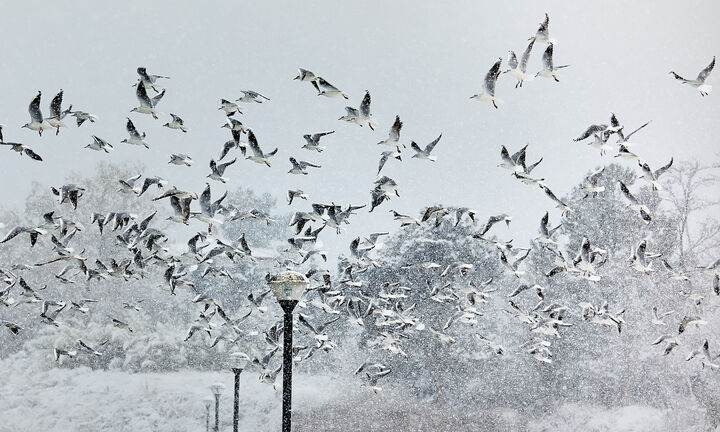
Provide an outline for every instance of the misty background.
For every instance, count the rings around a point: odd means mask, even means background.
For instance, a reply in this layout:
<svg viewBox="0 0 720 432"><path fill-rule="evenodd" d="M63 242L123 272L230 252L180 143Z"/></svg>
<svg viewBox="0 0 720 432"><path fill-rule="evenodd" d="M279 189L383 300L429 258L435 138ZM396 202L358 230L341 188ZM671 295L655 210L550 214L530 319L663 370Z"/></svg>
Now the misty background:
<svg viewBox="0 0 720 432"><path fill-rule="evenodd" d="M338 264L353 238L377 231L391 232L370 255L380 266L355 277L369 294L377 296L388 282L410 286L414 317L440 329L455 306L429 301L423 290L449 281L458 292L494 277L490 294L476 325L455 324L445 331L453 344L419 330L400 344L408 357L386 353L374 314L361 327L348 322L347 312L328 332L334 347L296 365L294 408L296 430L407 430L430 431L668 430L711 431L720 425L719 371L686 357L709 338L712 354L720 354L720 310L711 286L712 273L696 269L718 259L720 236L718 217L720 105L717 92L705 97L672 79L669 70L693 79L718 53L720 4L711 1L687 3L651 2L452 2L247 2L215 4L129 1L119 5L80 1L67 4L30 1L4 6L0 117L5 140L23 142L43 157L41 164L0 148L1 234L20 222L35 223L46 210L81 220L87 228L73 239L73 247L101 260L126 258L127 252L89 222L91 212L130 211L142 217L159 208L157 227L168 231L173 254L182 252L191 233L206 227L193 220L188 231L163 220L171 210L166 201L150 202L157 190L138 198L117 194L117 180L136 174L161 176L179 189L202 192L209 164L229 137L219 99L235 100L248 88L270 97L269 103L245 104L241 122L253 129L263 150L279 149L271 168L240 159L226 170L227 183L210 182L215 199L228 190L228 202L242 209L257 208L273 214L274 224L251 220L216 227L228 239L246 233L250 246L279 248L292 233L285 225L291 211L308 209L311 202L363 205L340 236L326 228L320 237L329 262L314 258L305 267L328 269L339 284ZM220 430L230 430L231 399L227 354L237 348L259 358L268 351L262 333L282 315L270 294L261 313L245 299L265 289L264 274L279 270L273 262L226 263L236 279L192 274L195 291L212 293L235 318L250 309L248 336L236 345L222 341L213 349L206 334L182 341L202 306L190 303L195 293L183 287L171 296L160 272L148 270L143 279L83 281L64 286L53 279L62 265L33 268L21 274L48 299L102 298L87 315L65 311L60 328L39 323L36 305L0 307L0 318L17 321L25 328L17 337L0 327L0 430L202 430L206 416L201 401L214 381L226 383ZM551 339L552 363L527 354L527 344L540 337L509 312L508 295L521 281L502 272L495 250L469 237L480 223L501 212L513 216L509 228L500 222L489 235L531 249L524 280L544 284L548 301L567 304L573 325ZM520 54L548 12L556 65L567 64L558 83L540 77L517 90L510 74L499 76L496 95L504 101L498 109L469 99L481 90L486 71L501 56L506 70L508 49ZM650 125L634 136L634 151L654 169L676 160L657 193L638 180L639 166L571 140L593 123L607 123L613 112L629 131L650 120ZM552 226L563 223L556 240L569 258L576 253L583 237L610 252L597 284L565 275L548 279L553 257L532 241L546 210ZM401 194L367 213L381 147L396 114L404 121L400 142L425 145L443 133L434 153L438 162L411 159L412 150L403 151L403 162L389 160L382 172L398 182ZM242 373L241 429L274 430L279 427L281 394L254 368ZM41 90L43 115L61 87L66 105L98 115L99 121L77 127L69 116L58 136L19 128L28 121L27 103ZM529 143L527 161L544 160L533 173L576 210L564 217L540 189L522 184L499 167L501 144L513 152ZM389 209L417 217L431 204L476 209L478 224L447 222L400 229ZM136 67L172 78L159 84L168 90L159 105L160 120L134 113ZM48 260L46 238L31 250L25 234L0 246L0 268ZM657 261L647 276L628 267L628 254L643 239L691 280L679 281ZM613 311L626 310L623 332L582 319L578 302L604 303ZM313 71L350 95L350 100L320 98L309 83L294 81L298 66ZM371 93L376 131L339 121L346 105L358 107L366 89ZM689 328L671 355L662 355L666 345L650 345L660 334L674 333L682 316L699 314L708 324ZM71 347L79 337L92 343L107 340L102 357L83 355L54 362L52 347ZM382 362L394 370L375 392L355 369L366 359ZM88 187L75 213L50 194L50 187L72 182ZM645 226L617 190L620 179L652 210L653 224ZM582 178L599 166L607 166L602 182L608 193L583 200ZM146 134L150 149L122 144L127 116ZM304 134L331 130L321 154L301 149ZM323 165L306 176L288 175L290 156ZM475 265L467 275L439 276L443 267L460 261ZM93 134L116 146L110 154L85 149ZM171 112L184 119L188 134L162 127ZM167 164L171 153L186 153L196 161L191 168ZM285 205L287 189L304 189L310 200ZM664 325L652 324L651 306L673 313ZM539 301L530 290L514 300L527 311ZM401 264L438 261L442 269L401 269ZM527 70L540 70L543 46L535 46ZM108 323L110 315L132 323L133 335ZM329 318L310 306L303 310L315 324ZM314 345L313 337L299 326L296 344ZM505 347L502 356L479 334ZM137 312L122 306L128 301L141 307Z"/></svg>

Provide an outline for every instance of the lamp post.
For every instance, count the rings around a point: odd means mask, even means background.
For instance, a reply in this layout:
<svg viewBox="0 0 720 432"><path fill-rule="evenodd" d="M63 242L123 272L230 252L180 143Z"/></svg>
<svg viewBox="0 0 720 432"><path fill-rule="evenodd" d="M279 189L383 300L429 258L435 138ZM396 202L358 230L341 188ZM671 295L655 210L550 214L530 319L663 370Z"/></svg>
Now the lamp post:
<svg viewBox="0 0 720 432"><path fill-rule="evenodd" d="M292 313L299 300L309 285L308 279L303 274L292 271L285 271L269 279L268 283L271 287L273 292L284 312L283 341L283 383L282 432L291 432L291 417L292 411L291 407L292 381L293 315Z"/></svg>
<svg viewBox="0 0 720 432"><path fill-rule="evenodd" d="M210 388L215 398L215 422L214 431L219 432L219 403L221 394L225 387L222 383L216 383L212 385L211 384Z"/></svg>
<svg viewBox="0 0 720 432"><path fill-rule="evenodd" d="M206 411L206 432L209 432L209 426L210 410L213 400L211 397L207 397L203 399L203 401Z"/></svg>
<svg viewBox="0 0 720 432"><path fill-rule="evenodd" d="M231 369L234 374L234 400L233 423L233 432L238 432L239 410L239 382L240 374L250 360L250 359L245 353L239 352L234 352L229 355Z"/></svg>

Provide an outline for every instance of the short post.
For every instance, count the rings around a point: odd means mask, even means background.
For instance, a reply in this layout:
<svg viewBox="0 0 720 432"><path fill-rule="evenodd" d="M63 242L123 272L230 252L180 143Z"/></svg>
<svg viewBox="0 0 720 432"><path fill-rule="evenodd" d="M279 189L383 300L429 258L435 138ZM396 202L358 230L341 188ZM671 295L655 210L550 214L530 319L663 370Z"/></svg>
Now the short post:
<svg viewBox="0 0 720 432"><path fill-rule="evenodd" d="M209 432L209 426L210 410L213 400L212 398L208 397L207 397L203 399L203 401L206 411L206 432Z"/></svg>
<svg viewBox="0 0 720 432"><path fill-rule="evenodd" d="M221 394L225 387L222 383L215 383L210 387L213 394L215 398L215 424L214 431L219 432L219 403Z"/></svg>
<svg viewBox="0 0 720 432"><path fill-rule="evenodd" d="M234 375L234 400L233 423L233 432L238 432L239 414L239 383L240 375L250 359L245 353L239 352L234 352L230 354L230 365Z"/></svg>

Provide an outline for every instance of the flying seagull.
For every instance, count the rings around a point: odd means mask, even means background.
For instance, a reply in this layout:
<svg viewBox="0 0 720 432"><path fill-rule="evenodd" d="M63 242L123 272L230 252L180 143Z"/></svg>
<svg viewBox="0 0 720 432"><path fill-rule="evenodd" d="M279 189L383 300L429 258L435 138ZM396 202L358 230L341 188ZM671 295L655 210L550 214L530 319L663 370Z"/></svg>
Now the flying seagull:
<svg viewBox="0 0 720 432"><path fill-rule="evenodd" d="M21 127L23 128L27 128L34 131L37 131L39 134L41 136L45 126L45 122L40 109L41 96L41 92L39 90L37 94L30 103L28 109L31 119L30 123L27 123Z"/></svg>
<svg viewBox="0 0 720 432"><path fill-rule="evenodd" d="M389 150L391 151L386 151L381 153L381 158L378 165L378 170L377 174L380 175L379 174L389 158L394 158L400 161L402 161L401 154L399 151L395 150Z"/></svg>
<svg viewBox="0 0 720 432"><path fill-rule="evenodd" d="M320 139L325 136L334 133L334 131L330 131L328 132L321 132L313 134L308 134L302 135L306 142L307 143L301 147L310 150L314 150L318 152L322 152L326 148L320 145Z"/></svg>
<svg viewBox="0 0 720 432"><path fill-rule="evenodd" d="M291 174L300 174L307 175L308 173L306 169L308 167L321 168L321 166L305 161L297 161L294 157L290 157L289 160L292 164L292 168L288 172Z"/></svg>
<svg viewBox="0 0 720 432"><path fill-rule="evenodd" d="M706 79L712 71L714 67L715 63L715 55L709 65L700 72L695 80L689 80L682 77L677 74L673 71L669 72L674 78L699 90L701 96L707 96L712 90L712 85L705 83Z"/></svg>
<svg viewBox="0 0 720 432"><path fill-rule="evenodd" d="M436 157L430 155L430 154L441 138L443 134L440 134L435 140L428 144L426 146L423 150L418 145L418 144L413 141L411 143L411 147L415 150L416 154L411 157L413 158L424 159L432 161L436 161Z"/></svg>
<svg viewBox="0 0 720 432"><path fill-rule="evenodd" d="M530 81L535 77L526 73L527 69L527 63L532 49L535 42L535 38L531 38L530 42L523 53L519 62L514 51L509 51L508 63L510 68L503 73L509 73L518 80L514 88L522 87L524 81L526 80Z"/></svg>
<svg viewBox="0 0 720 432"><path fill-rule="evenodd" d="M179 153L177 154L171 154L169 164L180 165L191 166L194 162L191 157L185 154Z"/></svg>
<svg viewBox="0 0 720 432"><path fill-rule="evenodd" d="M643 175L639 177L643 179L652 185L653 190L658 190L662 188L657 179L664 173L672 166L673 162L673 158L665 165L661 167L654 171L653 172L647 163L639 163L640 166L643 172Z"/></svg>
<svg viewBox="0 0 720 432"><path fill-rule="evenodd" d="M552 44L556 43L555 39L551 38L549 35L549 17L546 12L544 21L540 24L535 36L529 39L538 42Z"/></svg>
<svg viewBox="0 0 720 432"><path fill-rule="evenodd" d="M292 80L296 80L312 82L317 80L318 78L314 73L310 71L305 69L299 68L298 71L298 75Z"/></svg>
<svg viewBox="0 0 720 432"><path fill-rule="evenodd" d="M548 78L553 78L557 82L559 82L559 75L558 70L562 68L568 67L569 65L554 66L553 55L554 44L549 44L544 53L542 59L543 69L536 74L536 76L540 76Z"/></svg>
<svg viewBox="0 0 720 432"><path fill-rule="evenodd" d="M248 129L248 145L253 154L251 156L247 156L246 159L250 159L257 163L266 165L269 167L271 166L269 162L268 158L275 155L279 148L275 148L272 152L265 153L260 149L259 144L252 130Z"/></svg>
<svg viewBox="0 0 720 432"><path fill-rule="evenodd" d="M317 77L317 79L311 81L312 85L315 87L318 92L318 96L322 95L329 98L333 98L342 97L345 99L349 99L349 96L344 92L340 90L321 77Z"/></svg>
<svg viewBox="0 0 720 432"><path fill-rule="evenodd" d="M469 98L484 102L492 102L493 106L497 109L499 103L503 103L500 99L495 97L495 90L497 78L499 77L502 58L499 58L490 69L485 77L483 87L483 92L472 96Z"/></svg>
<svg viewBox="0 0 720 432"><path fill-rule="evenodd" d="M251 90L242 90L243 96L237 99L236 101L243 102L252 102L261 103L265 100L270 101L270 99L263 95L255 91Z"/></svg>
<svg viewBox="0 0 720 432"><path fill-rule="evenodd" d="M223 177L224 172L226 168L236 162L236 158L235 158L228 162L218 164L214 159L211 159L209 165L212 172L206 177L225 183L227 180L227 178Z"/></svg>
<svg viewBox="0 0 720 432"><path fill-rule="evenodd" d="M113 148L111 144L103 139L96 136L92 134L93 142L85 146L85 148L89 148L96 151L103 151L108 154Z"/></svg>
<svg viewBox="0 0 720 432"><path fill-rule="evenodd" d="M159 92L155 86L156 81L159 79L169 79L169 77L160 75L156 75L148 74L145 67L138 67L136 71L140 77L140 81L145 89L151 88L157 92Z"/></svg>
<svg viewBox="0 0 720 432"><path fill-rule="evenodd" d="M387 139L379 142L378 145L386 145L394 147L399 152L401 147L407 147L403 144L399 143L400 136L400 132L402 128L403 124L398 115L397 114L395 120L389 132L389 135Z"/></svg>
<svg viewBox="0 0 720 432"><path fill-rule="evenodd" d="M151 98L147 95L147 91L144 85L138 85L136 89L136 96L140 104L140 106L132 109L131 112L135 112L152 115L154 119L158 119L156 108L156 106L164 96L166 90L164 90L155 97Z"/></svg>
<svg viewBox="0 0 720 432"><path fill-rule="evenodd" d="M369 91L366 90L365 95L360 105L359 110L349 106L345 107L346 111L346 115L338 119L343 120L348 122L355 123L361 126L367 125L370 129L374 131L374 129L377 124L375 120L371 118L372 114L370 112L371 97Z"/></svg>
<svg viewBox="0 0 720 432"><path fill-rule="evenodd" d="M147 149L149 149L149 146L144 139L146 135L145 132L141 133L138 132L130 118L127 118L126 129L129 135L129 138L124 139L120 142L135 145L139 145L143 146Z"/></svg>
<svg viewBox="0 0 720 432"><path fill-rule="evenodd" d="M80 127L84 122L89 120L92 124L93 123L99 118L95 115L87 112L81 111L74 111L70 113L72 116L76 118L76 122L78 127Z"/></svg>
<svg viewBox="0 0 720 432"><path fill-rule="evenodd" d="M67 127L62 121L72 110L72 104L66 110L62 110L61 106L63 97L63 92L62 88L52 100L50 106L50 117L46 118L45 120L51 127L56 129L56 135L60 134L59 133L60 127Z"/></svg>
<svg viewBox="0 0 720 432"><path fill-rule="evenodd" d="M649 209L644 205L639 202L631 193L626 185L621 181L619 181L621 191L628 201L630 201L629 207L635 211L639 213L639 214L646 224L650 223L652 219L649 213Z"/></svg>
<svg viewBox="0 0 720 432"><path fill-rule="evenodd" d="M226 114L226 116L233 116L236 112L240 114L243 114L239 105L236 104L225 99L221 99L221 104L220 108L217 109L219 110L223 110Z"/></svg>
<svg viewBox="0 0 720 432"><path fill-rule="evenodd" d="M30 157L32 159L38 161L44 160L36 153L31 149L20 143L10 142L4 142L0 141L0 145L12 146L11 147L12 150L17 152L21 157L23 153Z"/></svg>
<svg viewBox="0 0 720 432"><path fill-rule="evenodd" d="M184 126L184 122L183 119L176 115L172 113L170 113L172 120L172 121L164 124L163 126L168 128L181 130L182 132L186 133L188 130L186 126Z"/></svg>

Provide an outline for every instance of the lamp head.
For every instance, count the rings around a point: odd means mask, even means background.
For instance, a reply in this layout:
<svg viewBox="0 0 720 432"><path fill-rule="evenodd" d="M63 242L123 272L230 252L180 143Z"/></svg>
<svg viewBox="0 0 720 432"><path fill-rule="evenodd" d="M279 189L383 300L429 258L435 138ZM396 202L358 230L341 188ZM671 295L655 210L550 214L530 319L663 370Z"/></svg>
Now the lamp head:
<svg viewBox="0 0 720 432"><path fill-rule="evenodd" d="M245 368L250 359L248 355L242 352L234 352L229 355L229 363L231 368L235 369L239 369L241 370Z"/></svg>
<svg viewBox="0 0 720 432"><path fill-rule="evenodd" d="M299 301L309 284L307 277L301 273L293 271L286 271L269 278L268 282L275 296L278 301Z"/></svg>
<svg viewBox="0 0 720 432"><path fill-rule="evenodd" d="M222 383L215 383L211 385L210 388L213 394L217 396L221 395L225 387Z"/></svg>

